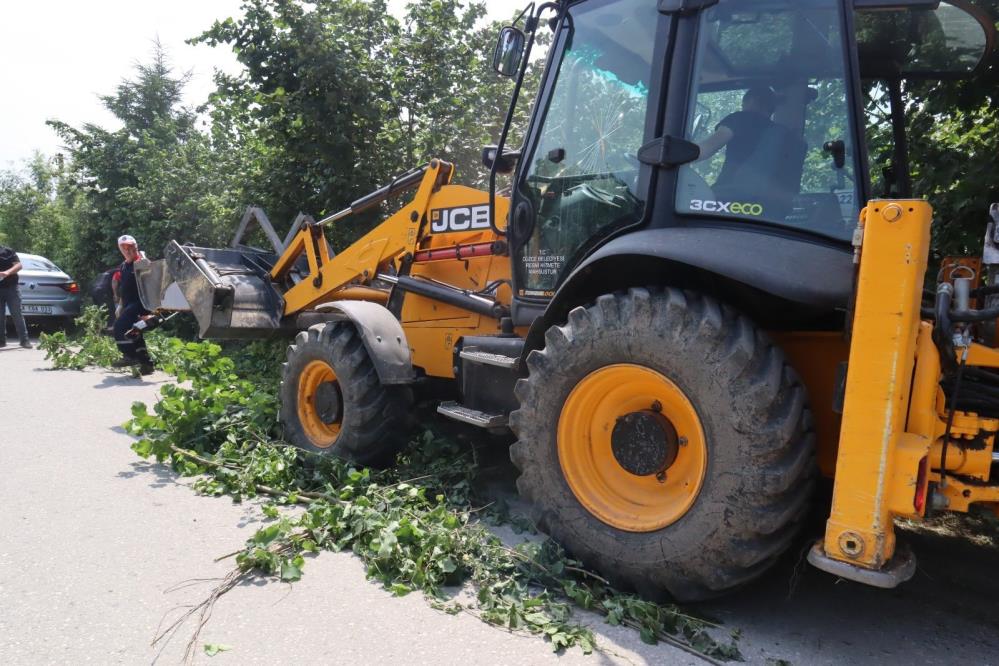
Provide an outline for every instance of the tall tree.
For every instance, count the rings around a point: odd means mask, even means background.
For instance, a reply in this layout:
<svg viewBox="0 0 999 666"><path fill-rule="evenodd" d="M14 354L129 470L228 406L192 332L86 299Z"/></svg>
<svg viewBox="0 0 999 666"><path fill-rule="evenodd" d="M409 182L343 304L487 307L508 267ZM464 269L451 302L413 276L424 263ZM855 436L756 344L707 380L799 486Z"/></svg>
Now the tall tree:
<svg viewBox="0 0 999 666"><path fill-rule="evenodd" d="M248 0L241 19L217 22L195 41L212 45L229 45L245 69L238 75L219 74L212 114L219 133L228 136L230 143L244 145L243 158L258 162L254 175L261 179L247 187L267 209L275 223L290 221L300 210L317 216L343 205L373 187L388 170L376 142L385 120L395 113L385 65L385 45L399 29L398 22L387 13L385 0L320 0L307 6L290 0Z"/></svg>
<svg viewBox="0 0 999 666"><path fill-rule="evenodd" d="M137 237L150 254L158 254L169 239L176 238L213 245L221 240L223 223L231 225L241 198L225 173L216 167L210 137L196 130L196 113L180 105L188 74L174 74L164 49L156 42L150 62L137 65L133 78L123 80L113 94L102 97L105 107L121 122L122 128L113 131L89 123L78 129L57 120L50 123L65 141L79 194L86 203L74 229L73 269L83 276L92 275L103 267L119 261L115 239L126 232Z"/></svg>
<svg viewBox="0 0 999 666"><path fill-rule="evenodd" d="M37 152L21 171L8 171L0 174L0 240L19 251L42 254L62 266L70 266L72 261L72 234L78 214L76 190L61 155L50 159Z"/></svg>

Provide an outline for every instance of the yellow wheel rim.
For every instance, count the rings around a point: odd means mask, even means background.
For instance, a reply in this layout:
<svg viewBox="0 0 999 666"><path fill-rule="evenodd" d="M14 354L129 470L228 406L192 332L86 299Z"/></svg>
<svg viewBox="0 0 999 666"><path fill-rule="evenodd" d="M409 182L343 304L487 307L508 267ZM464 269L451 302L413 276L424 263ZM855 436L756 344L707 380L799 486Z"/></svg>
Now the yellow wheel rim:
<svg viewBox="0 0 999 666"><path fill-rule="evenodd" d="M592 514L606 524L629 532L649 532L668 526L681 518L693 504L703 483L707 462L707 452L702 425L694 407L684 393L670 380L660 373L643 366L632 364L615 364L592 372L576 385L566 400L559 417L557 432L557 450L564 477L578 500ZM624 468L612 448L612 434L620 419L636 413L653 413L666 419L675 431L675 458L660 472L638 476Z"/></svg>
<svg viewBox="0 0 999 666"><path fill-rule="evenodd" d="M327 423L321 414L320 407L317 403L317 395L321 386L327 383L335 383L337 379L333 369L326 361L315 360L308 363L300 375L298 385L297 401L299 418L305 433L314 446L321 448L327 448L333 445L341 430L342 416L342 406L334 423Z"/></svg>

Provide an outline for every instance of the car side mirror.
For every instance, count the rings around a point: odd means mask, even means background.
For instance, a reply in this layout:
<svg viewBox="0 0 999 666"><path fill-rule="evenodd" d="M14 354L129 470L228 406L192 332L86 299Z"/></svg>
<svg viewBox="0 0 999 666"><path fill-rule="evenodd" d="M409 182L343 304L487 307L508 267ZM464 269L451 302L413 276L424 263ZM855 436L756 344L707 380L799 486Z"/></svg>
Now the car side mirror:
<svg viewBox="0 0 999 666"><path fill-rule="evenodd" d="M520 30L511 26L506 26L500 31L493 57L493 69L502 76L511 77L516 75L522 60L525 42L525 34Z"/></svg>

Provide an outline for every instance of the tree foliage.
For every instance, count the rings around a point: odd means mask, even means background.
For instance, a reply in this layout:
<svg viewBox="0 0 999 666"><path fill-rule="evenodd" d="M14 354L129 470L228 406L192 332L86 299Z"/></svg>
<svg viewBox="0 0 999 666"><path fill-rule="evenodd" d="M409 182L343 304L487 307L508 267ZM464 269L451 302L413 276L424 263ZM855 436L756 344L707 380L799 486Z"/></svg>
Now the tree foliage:
<svg viewBox="0 0 999 666"><path fill-rule="evenodd" d="M113 94L102 96L103 104L123 126L113 131L90 124L77 129L57 120L49 122L66 143L70 167L66 183L78 201L78 218L72 237L73 251L69 267L82 276L92 275L108 265L120 262L115 239L126 232L139 238L142 246L156 255L171 237L190 238L209 243L221 241L224 226L239 204L239 192L216 167L211 137L198 130L196 112L181 105L182 92L189 76L174 72L162 47L155 43L150 63L137 65L133 78L122 81Z"/></svg>
<svg viewBox="0 0 999 666"><path fill-rule="evenodd" d="M902 83L914 194L929 199L935 208L934 252L937 257L949 254L980 255L989 205L999 201L999 179L994 178L999 150L999 51L994 51L974 79L961 81L916 81ZM892 146L883 95L879 101L876 97L867 107L875 120L868 135L872 178L878 182L880 166L891 163ZM974 0L973 4L999 27L999 0Z"/></svg>

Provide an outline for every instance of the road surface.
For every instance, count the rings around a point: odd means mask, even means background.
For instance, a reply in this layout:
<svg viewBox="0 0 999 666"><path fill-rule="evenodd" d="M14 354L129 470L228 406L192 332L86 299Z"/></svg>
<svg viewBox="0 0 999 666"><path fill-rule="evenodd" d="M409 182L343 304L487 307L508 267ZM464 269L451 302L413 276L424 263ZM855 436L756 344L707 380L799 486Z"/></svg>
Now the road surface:
<svg viewBox="0 0 999 666"><path fill-rule="evenodd" d="M198 496L167 468L140 460L129 448L131 438L120 429L134 400L152 402L167 377L159 373L143 379L102 371L49 371L42 352L8 347L0 355L0 664L95 663L176 663L181 660L188 634L184 629L162 649L149 646L162 621L205 596L213 579L225 574L230 563L213 563L216 556L238 549L262 522L257 506ZM763 580L730 597L699 609L725 623L722 632L741 630L740 646L750 664L771 664L780 659L795 664L890 663L930 664L999 663L999 550L952 537L910 536L921 561L916 579L897 591L877 590L839 581L791 558ZM669 646L645 646L632 631L593 623L602 652L586 657L576 649L557 657L541 639L511 634L487 625L469 615L450 616L432 609L417 593L398 599L365 579L362 564L350 554L323 553L308 562L303 579L293 585L262 581L241 586L222 598L200 642L230 645L232 650L210 658L199 649L198 662L215 664L334 663L464 664L698 664L699 660Z"/></svg>

